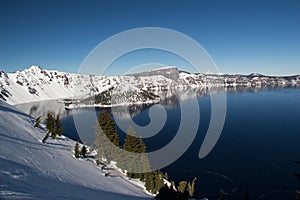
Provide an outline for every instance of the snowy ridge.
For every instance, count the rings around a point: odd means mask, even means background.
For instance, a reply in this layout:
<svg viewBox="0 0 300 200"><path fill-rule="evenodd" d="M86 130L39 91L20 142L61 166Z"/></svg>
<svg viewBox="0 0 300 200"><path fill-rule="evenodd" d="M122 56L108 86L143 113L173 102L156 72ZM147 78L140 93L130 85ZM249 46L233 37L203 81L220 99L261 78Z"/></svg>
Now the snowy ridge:
<svg viewBox="0 0 300 200"><path fill-rule="evenodd" d="M144 104L149 104L158 103L160 100L159 96L156 95L150 92L148 92L142 89L140 89L133 85L125 83L121 83L111 88L94 96L82 99L65 106L70 109L72 108L93 107L114 107L118 106Z"/></svg>
<svg viewBox="0 0 300 200"><path fill-rule="evenodd" d="M116 199L134 200L143 199L148 199L149 197L142 189L131 183L124 177L115 170L115 176L105 177L99 168L95 163L80 159L74 159L72 150L74 149L75 142L67 138L61 137L55 140L49 139L46 144L42 144L40 141L46 133L43 129L33 127L32 118L4 102L0 100L0 195L0 199L98 199L103 199L107 200Z"/></svg>
<svg viewBox="0 0 300 200"><path fill-rule="evenodd" d="M6 73L0 70L0 99L12 104L17 104L45 100L70 98L87 97L96 95L120 84L128 84L144 90L148 92L166 91L172 89L191 89L200 88L223 87L282 87L300 85L300 75L281 77L266 76L255 73L248 75L204 74L193 74L181 71L174 67L167 67L140 73L121 76L105 76L83 75L75 74L53 70L44 70L38 66L33 66L22 71L18 71L14 73ZM126 99L127 103L130 100Z"/></svg>

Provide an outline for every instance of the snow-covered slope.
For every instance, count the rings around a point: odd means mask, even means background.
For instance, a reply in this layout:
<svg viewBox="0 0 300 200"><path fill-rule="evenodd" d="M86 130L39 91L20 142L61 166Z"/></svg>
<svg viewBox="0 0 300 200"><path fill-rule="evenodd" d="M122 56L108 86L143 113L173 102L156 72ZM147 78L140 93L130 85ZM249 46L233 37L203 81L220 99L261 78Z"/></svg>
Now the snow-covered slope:
<svg viewBox="0 0 300 200"><path fill-rule="evenodd" d="M98 106L103 107L109 107L125 105L149 104L158 103L160 100L159 96L156 95L151 92L148 92L142 89L140 89L133 85L120 83L114 87L111 88L92 97L84 98L67 106L67 108L86 107L91 107L89 106L96 107Z"/></svg>
<svg viewBox="0 0 300 200"><path fill-rule="evenodd" d="M261 87L278 86L282 87L294 85L300 85L300 75L285 77L276 77L264 76L260 74L240 75L203 74L192 74L187 72L181 71L174 67L163 68L141 73L122 76L104 76L84 75L74 74L52 70L44 70L38 66L33 66L22 71L18 71L14 73L6 73L0 70L0 98L10 104L18 104L44 100L57 99L76 97L86 97L96 95L120 84L128 84L147 91L157 92L175 89L223 87Z"/></svg>
<svg viewBox="0 0 300 200"><path fill-rule="evenodd" d="M0 199L102 199L106 200L117 199L115 200L124 199L129 200L146 199L150 198L144 192L144 191L126 180L120 175L105 177L94 163L79 159L75 159L72 152L74 145L74 141L66 138L60 138L56 140L49 140L46 144L42 144L40 141L46 133L43 129L33 127L32 118L4 102L0 100Z"/></svg>

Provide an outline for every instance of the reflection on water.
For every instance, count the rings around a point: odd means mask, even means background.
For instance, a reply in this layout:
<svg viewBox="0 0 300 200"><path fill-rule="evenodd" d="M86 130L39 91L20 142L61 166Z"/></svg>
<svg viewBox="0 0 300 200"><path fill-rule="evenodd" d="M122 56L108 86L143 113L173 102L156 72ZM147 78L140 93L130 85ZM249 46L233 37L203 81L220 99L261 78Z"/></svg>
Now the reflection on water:
<svg viewBox="0 0 300 200"><path fill-rule="evenodd" d="M40 116L44 119L46 118L47 114L48 111L56 115L58 114L61 118L62 117L66 116L71 112L65 109L65 104L59 101L55 100L47 100L45 101L41 101L29 103L21 104L16 105L16 107L27 114L28 114L36 118Z"/></svg>
<svg viewBox="0 0 300 200"><path fill-rule="evenodd" d="M177 107L179 103L178 98L182 101L189 99L191 96L195 95L199 97L216 94L222 92L230 93L257 92L267 90L282 88L283 87L275 87L225 87L206 88L202 87L193 89L194 88L184 89L174 89L166 91L157 91L153 93L160 96L161 100L159 104L165 107ZM63 118L72 113L74 110L65 109L65 105L62 101L54 100L44 100L46 101L41 101L16 105L17 108L26 113L36 118L40 116L44 118L46 117L48 111ZM115 108L116 112L116 117L123 119L136 116L139 113L148 108L152 106L152 104L139 104L137 105L131 105L128 109L122 106Z"/></svg>

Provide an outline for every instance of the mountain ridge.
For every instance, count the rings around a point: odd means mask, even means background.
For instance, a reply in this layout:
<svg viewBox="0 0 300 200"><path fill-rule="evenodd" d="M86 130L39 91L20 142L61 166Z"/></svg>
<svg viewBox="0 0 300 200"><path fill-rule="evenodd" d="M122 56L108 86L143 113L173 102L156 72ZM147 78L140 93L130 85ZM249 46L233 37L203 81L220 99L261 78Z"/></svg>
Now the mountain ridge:
<svg viewBox="0 0 300 200"><path fill-rule="evenodd" d="M48 100L70 98L77 98L90 97L106 91L121 84L130 84L145 91L150 92L167 91L173 89L180 89L182 90L200 88L225 87L283 87L300 85L300 75L286 76L268 76L256 73L245 75L213 74L205 73L191 73L180 70L173 66L166 68L160 68L153 70L134 74L130 74L122 76L105 76L83 75L65 72L61 72L57 70L47 70L43 69L39 66L31 66L30 68L12 73L6 73L0 69L0 99L11 104L18 104L44 100Z"/></svg>

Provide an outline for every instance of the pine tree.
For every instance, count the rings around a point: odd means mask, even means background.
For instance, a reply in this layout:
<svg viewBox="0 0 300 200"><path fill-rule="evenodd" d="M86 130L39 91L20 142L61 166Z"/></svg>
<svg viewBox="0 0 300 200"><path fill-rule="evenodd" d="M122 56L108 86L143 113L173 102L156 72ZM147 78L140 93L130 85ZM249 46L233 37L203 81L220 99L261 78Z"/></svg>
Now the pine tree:
<svg viewBox="0 0 300 200"><path fill-rule="evenodd" d="M163 187L164 185L163 177L161 176L163 175L160 171L156 171L155 174L155 190L156 192L160 190L159 189Z"/></svg>
<svg viewBox="0 0 300 200"><path fill-rule="evenodd" d="M79 158L80 156L79 146L78 142L76 142L74 150L74 154L76 158Z"/></svg>
<svg viewBox="0 0 300 200"><path fill-rule="evenodd" d="M83 145L82 150L81 148L80 154L85 158L86 157L87 149L85 145Z"/></svg>
<svg viewBox="0 0 300 200"><path fill-rule="evenodd" d="M148 172L147 174L146 172L145 185L146 189L153 194L156 193L155 184L155 174L152 172Z"/></svg>
<svg viewBox="0 0 300 200"><path fill-rule="evenodd" d="M47 113L46 122L46 128L50 131L48 132L52 132L54 127L54 123L52 114L49 112Z"/></svg>
<svg viewBox="0 0 300 200"><path fill-rule="evenodd" d="M154 171L152 172L148 172L144 174L145 176L145 180L144 178L145 184L145 186L147 190L153 194L156 194L163 186L164 188L164 184L163 173L160 171Z"/></svg>
<svg viewBox="0 0 300 200"><path fill-rule="evenodd" d="M180 193L184 193L186 190L187 186L187 182L186 181L182 181L180 182L179 183L178 190Z"/></svg>
<svg viewBox="0 0 300 200"><path fill-rule="evenodd" d="M188 188L189 196L192 197L194 196L195 190L195 185L196 177L192 182L191 184L189 181L188 186Z"/></svg>
<svg viewBox="0 0 300 200"><path fill-rule="evenodd" d="M42 143L45 143L47 139L48 139L50 134L48 130L47 133L44 138L43 137Z"/></svg>
<svg viewBox="0 0 300 200"><path fill-rule="evenodd" d="M141 146L142 140L136 136L136 132L135 131L131 126L128 131L124 142L123 149L129 152L138 153L140 153L142 150Z"/></svg>
<svg viewBox="0 0 300 200"><path fill-rule="evenodd" d="M118 158L119 156L116 147L120 148L120 144L119 137L115 129L115 124L108 113L104 111L103 111L99 113L98 118L98 123L96 127L96 135L94 143L98 149L99 158L101 161L101 157L104 156L108 161L109 163L112 159L113 160L118 162Z"/></svg>
<svg viewBox="0 0 300 200"><path fill-rule="evenodd" d="M63 130L62 121L60 119L59 115L57 114L55 121L56 130L56 134L60 136L63 134Z"/></svg>
<svg viewBox="0 0 300 200"><path fill-rule="evenodd" d="M46 126L48 130L48 134L50 134L51 132L51 136L54 140L58 134L60 137L63 133L63 130L62 123L59 117L59 115L55 116L57 117L55 119L54 116L49 112L47 113L46 122ZM47 138L44 139L46 139L50 136L48 135Z"/></svg>
<svg viewBox="0 0 300 200"><path fill-rule="evenodd" d="M147 154L147 152L146 145L141 137L140 136L139 141L137 152L139 153L139 163L141 166L141 171L143 172L147 172L151 171L150 163L149 158Z"/></svg>
<svg viewBox="0 0 300 200"><path fill-rule="evenodd" d="M36 119L34 127L39 127L40 125L40 121L41 123L42 117L40 116Z"/></svg>
<svg viewBox="0 0 300 200"><path fill-rule="evenodd" d="M114 151L114 150L111 143L108 139L103 132L103 131L99 125L97 125L96 128L96 133L94 143L98 149L98 160L101 161L103 157L107 159L108 162L115 158L116 154Z"/></svg>
<svg viewBox="0 0 300 200"><path fill-rule="evenodd" d="M111 141L114 145L119 147L120 145L119 137L116 131L115 127L115 123L111 118L109 114L105 111L101 111L98 116L98 120L99 124L107 138Z"/></svg>
<svg viewBox="0 0 300 200"><path fill-rule="evenodd" d="M122 155L119 161L119 165L123 170L127 170L127 176L131 178L133 178L133 173L130 173L133 171L133 167L135 167L137 166L136 162L134 155L131 154L132 151L133 153L135 149L135 145L137 145L137 143L136 141L134 145L134 139L135 131L131 128L129 129L124 141L123 148L126 152ZM130 153L125 153L128 152Z"/></svg>
<svg viewBox="0 0 300 200"><path fill-rule="evenodd" d="M51 134L51 136L54 140L56 136L56 129L55 120L53 116L49 111L47 114L46 122L46 126L48 130Z"/></svg>
<svg viewBox="0 0 300 200"><path fill-rule="evenodd" d="M145 174L141 172L149 172L150 170L150 163L148 157L146 153L146 146L141 137L139 139L136 135L136 133L132 127L130 127L126 136L123 147L124 150L129 153L124 153L124 154L120 160L120 167L128 171L127 176L131 178L139 178L140 180L144 180L145 178ZM134 171L139 171L142 173L131 173ZM132 154L130 153L136 153L137 154Z"/></svg>
<svg viewBox="0 0 300 200"><path fill-rule="evenodd" d="M180 183L179 181L178 191L179 195L179 199L182 200L188 200L189 196L189 194L187 190L187 181L181 181Z"/></svg>

